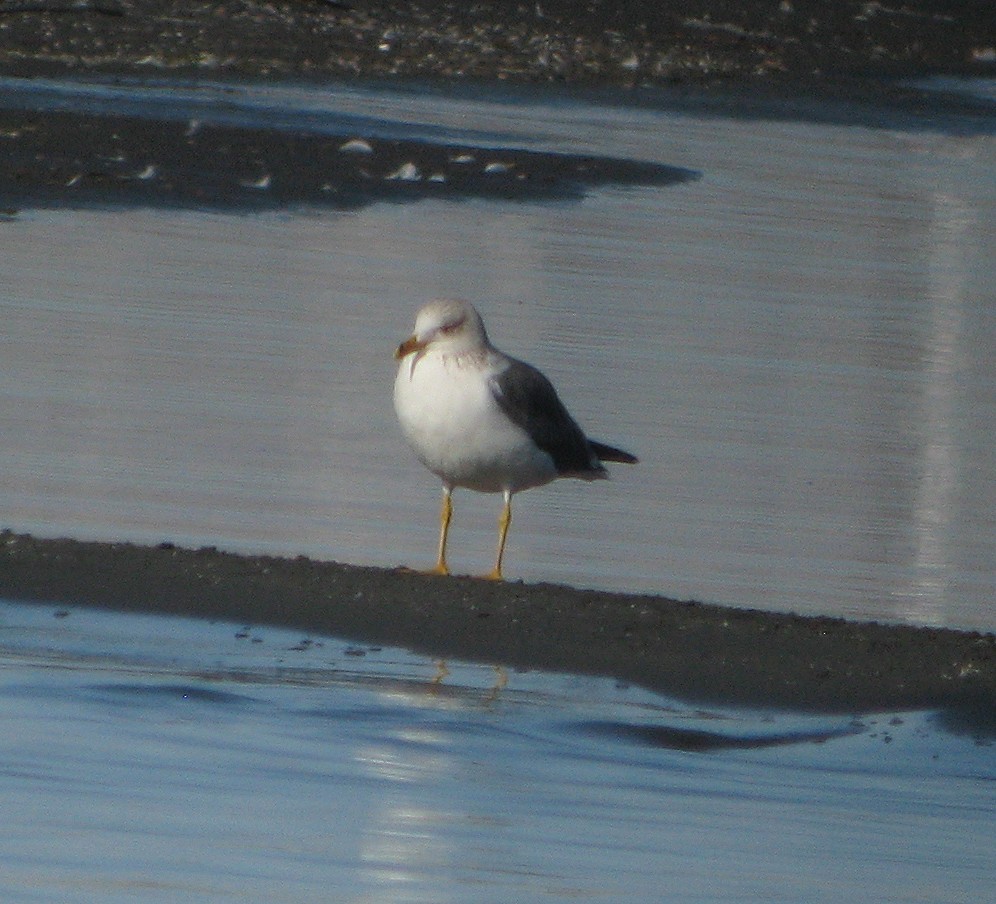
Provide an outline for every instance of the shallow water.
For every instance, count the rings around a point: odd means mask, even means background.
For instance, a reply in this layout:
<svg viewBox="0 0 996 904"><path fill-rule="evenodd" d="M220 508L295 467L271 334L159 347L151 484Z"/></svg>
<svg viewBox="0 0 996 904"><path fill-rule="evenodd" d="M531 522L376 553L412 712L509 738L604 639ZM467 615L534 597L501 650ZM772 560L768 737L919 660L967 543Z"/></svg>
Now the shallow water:
<svg viewBox="0 0 996 904"><path fill-rule="evenodd" d="M0 739L0 792L7 830L0 835L0 894L5 902L162 901L378 902L621 901L959 902L985 899L995 877L990 841L996 789L992 739L958 735L926 712L848 718L698 709L607 680L533 673L501 675L490 666L451 662L441 682L438 664L399 650L362 647L275 629L2 602L0 606L0 705L7 728Z"/></svg>
<svg viewBox="0 0 996 904"><path fill-rule="evenodd" d="M589 434L637 452L641 465L613 468L614 481L593 486L564 482L518 497L506 561L511 577L653 592L746 606L991 629L996 578L996 305L996 142L991 134L774 122L535 100L492 101L358 90L230 87L177 94L152 87L134 102L178 115L309 124L350 116L359 133L629 156L699 170L700 181L670 187L598 189L581 202L380 204L345 213L290 212L247 217L161 211L26 211L0 226L2 488L7 525L45 535L173 541L385 565L428 563L434 554L438 487L402 446L391 409L392 353L424 299L458 293L480 305L497 345L544 368ZM490 567L498 506L493 498L458 492L450 558L458 571L481 572ZM134 87L100 88L86 103L107 105Z"/></svg>

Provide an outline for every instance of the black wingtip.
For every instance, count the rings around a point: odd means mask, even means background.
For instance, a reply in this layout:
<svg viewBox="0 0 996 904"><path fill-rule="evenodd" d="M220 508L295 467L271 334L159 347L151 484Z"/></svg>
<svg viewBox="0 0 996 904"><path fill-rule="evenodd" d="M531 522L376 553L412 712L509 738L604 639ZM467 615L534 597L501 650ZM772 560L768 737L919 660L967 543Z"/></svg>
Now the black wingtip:
<svg viewBox="0 0 996 904"><path fill-rule="evenodd" d="M605 462L610 462L632 464L638 463L639 459L635 456L623 450L594 441L589 440L589 444L593 452L600 461Z"/></svg>

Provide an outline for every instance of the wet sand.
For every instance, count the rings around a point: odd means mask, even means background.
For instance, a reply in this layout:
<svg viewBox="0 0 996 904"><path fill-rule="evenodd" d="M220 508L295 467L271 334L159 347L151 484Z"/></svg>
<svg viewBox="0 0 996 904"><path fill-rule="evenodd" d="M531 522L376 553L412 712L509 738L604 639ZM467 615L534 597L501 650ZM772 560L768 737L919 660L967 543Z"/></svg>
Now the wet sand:
<svg viewBox="0 0 996 904"><path fill-rule="evenodd" d="M393 3L376 0L245 0L222 4L183 0L3 0L0 4L0 71L43 72L99 71L151 75L173 72L230 76L476 80L632 87L681 83L790 82L870 75L908 75L936 72L970 74L993 70L996 14L991 5L938 3L924 0L897 4L814 0L743 3L732 0L678 0L664 4L642 0L578 3L573 0L474 4L433 0Z"/></svg>
<svg viewBox="0 0 996 904"><path fill-rule="evenodd" d="M359 643L401 646L441 658L454 657L513 667L605 675L690 701L849 713L920 708L941 708L974 731L992 731L996 697L996 636L947 630L879 625L740 610L658 597L582 591L559 585L498 584L473 578L444 578L311 560L241 556L212 549L186 550L166 543L157 547L35 538L6 531L0 535L0 594L13 600L100 607L228 620L241 624L282 626L347 638Z"/></svg>
<svg viewBox="0 0 996 904"><path fill-rule="evenodd" d="M498 150L463 144L376 138L345 126L339 132L325 124L320 134L197 121L159 120L147 117L52 110L42 111L0 110L0 203L11 214L21 207L106 207L121 205L248 211L297 207L352 209L383 201L406 202L428 199L486 198L511 201L579 198L598 185L667 185L697 178L694 171L651 163L601 157L531 152L514 148Z"/></svg>

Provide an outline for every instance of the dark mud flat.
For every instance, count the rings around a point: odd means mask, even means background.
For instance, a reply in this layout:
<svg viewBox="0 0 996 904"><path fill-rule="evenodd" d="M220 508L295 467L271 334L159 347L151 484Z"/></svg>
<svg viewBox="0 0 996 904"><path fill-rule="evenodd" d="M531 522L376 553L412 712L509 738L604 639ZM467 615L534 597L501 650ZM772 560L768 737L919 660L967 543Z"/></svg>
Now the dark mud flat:
<svg viewBox="0 0 996 904"><path fill-rule="evenodd" d="M996 64L996 9L991 3L914 0L880 3L861 0L668 0L612 0L479 3L433 0L391 3L381 0L0 0L0 72L72 71L213 73L242 77L250 76L493 80L634 86L723 81L821 79L851 75L907 75L925 72L980 74Z"/></svg>
<svg viewBox="0 0 996 904"><path fill-rule="evenodd" d="M598 185L674 184L697 177L693 171L641 161L379 138L351 130L315 133L205 122L55 111L0 110L0 206L12 213L22 206L97 206L134 205L247 211L302 206L348 209L379 201L478 198L514 200L578 199Z"/></svg>
<svg viewBox="0 0 996 904"><path fill-rule="evenodd" d="M498 584L470 578L442 578L309 560L243 556L204 549L39 539L6 531L0 535L0 594L9 599L171 614L287 627L369 643L401 646L438 657L454 657L516 667L605 675L691 701L848 713L935 707L945 711L950 724L975 733L996 734L996 636L947 630L870 624L741 610L648 596L582 591L559 585Z"/></svg>

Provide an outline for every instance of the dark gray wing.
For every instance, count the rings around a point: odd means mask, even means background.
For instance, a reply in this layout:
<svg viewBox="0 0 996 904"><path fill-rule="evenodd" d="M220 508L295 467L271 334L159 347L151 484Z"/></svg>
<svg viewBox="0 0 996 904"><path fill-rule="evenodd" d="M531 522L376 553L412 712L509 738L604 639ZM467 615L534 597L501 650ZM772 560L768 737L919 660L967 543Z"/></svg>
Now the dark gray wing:
<svg viewBox="0 0 996 904"><path fill-rule="evenodd" d="M526 431L537 446L551 456L559 474L596 477L604 475L605 471L581 429L566 410L551 382L538 370L525 362L510 359L509 367L490 379L491 390L499 406L512 421Z"/></svg>

